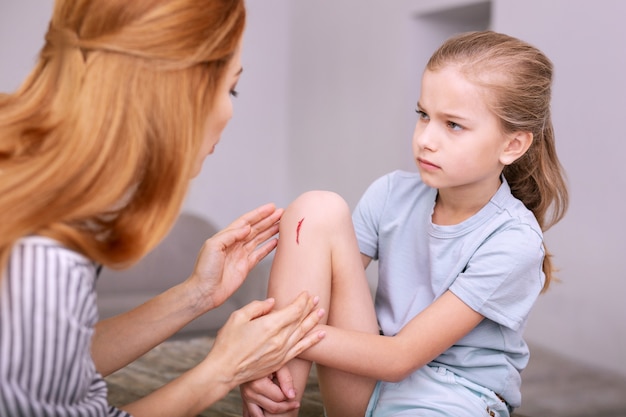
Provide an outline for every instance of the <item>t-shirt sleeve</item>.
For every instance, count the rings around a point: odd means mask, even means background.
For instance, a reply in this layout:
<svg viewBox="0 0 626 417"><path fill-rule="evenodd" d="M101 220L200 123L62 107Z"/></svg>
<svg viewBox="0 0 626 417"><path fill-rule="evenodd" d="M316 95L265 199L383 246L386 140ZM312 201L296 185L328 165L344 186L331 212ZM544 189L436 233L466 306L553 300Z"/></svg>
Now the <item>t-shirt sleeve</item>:
<svg viewBox="0 0 626 417"><path fill-rule="evenodd" d="M352 215L356 235L359 247L361 253L375 260L378 259L379 224L386 204L390 186L389 174L374 181L368 188L359 201Z"/></svg>
<svg viewBox="0 0 626 417"><path fill-rule="evenodd" d="M47 416L54 415L131 417L128 413L108 405L106 382L96 370L90 352L93 329L98 318L94 287L95 277L95 266L80 255L47 241L37 240L28 242L16 245L0 281L0 416Z"/></svg>
<svg viewBox="0 0 626 417"><path fill-rule="evenodd" d="M543 287L545 278L542 268L544 253L542 236L529 226L524 224L518 224L495 233L478 248L465 269L456 279L449 289L470 307L489 319L513 330L517 331L524 322Z"/></svg>

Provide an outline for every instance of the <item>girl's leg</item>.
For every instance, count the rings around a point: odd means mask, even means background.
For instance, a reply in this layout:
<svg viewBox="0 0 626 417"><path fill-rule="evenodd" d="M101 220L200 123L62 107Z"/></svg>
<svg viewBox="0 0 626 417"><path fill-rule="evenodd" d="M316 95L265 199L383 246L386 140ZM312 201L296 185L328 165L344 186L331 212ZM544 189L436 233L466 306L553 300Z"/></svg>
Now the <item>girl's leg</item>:
<svg viewBox="0 0 626 417"><path fill-rule="evenodd" d="M320 296L320 304L327 312L325 319L332 326L378 334L378 327L371 295L365 274L363 259L358 248L349 208L342 198L331 192L314 191L303 194L287 208L280 221L280 239L271 270L269 285L269 295L276 298L277 307L281 307L303 290ZM373 380L318 365L320 387L328 417L363 416L375 384ZM311 363L303 359L295 359L288 364L300 400L305 387Z"/></svg>

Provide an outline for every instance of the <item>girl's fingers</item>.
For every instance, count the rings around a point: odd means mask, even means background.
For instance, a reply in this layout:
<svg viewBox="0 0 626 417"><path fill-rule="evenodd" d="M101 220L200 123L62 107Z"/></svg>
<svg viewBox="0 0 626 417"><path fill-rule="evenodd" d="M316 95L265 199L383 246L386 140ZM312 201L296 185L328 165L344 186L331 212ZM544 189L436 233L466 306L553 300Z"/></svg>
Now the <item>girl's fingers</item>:
<svg viewBox="0 0 626 417"><path fill-rule="evenodd" d="M282 393L286 398L291 399L295 398L295 389L292 375L287 366L284 366L275 372L276 380L280 389Z"/></svg>
<svg viewBox="0 0 626 417"><path fill-rule="evenodd" d="M274 382L269 376L246 384L245 391L247 400L252 400L263 408L270 403L263 404L264 400L269 400L271 402L281 402L287 399L283 394L280 387L274 383Z"/></svg>
<svg viewBox="0 0 626 417"><path fill-rule="evenodd" d="M248 404L246 408L249 413L248 416L251 417L263 417L265 416L264 412L258 405L254 404ZM246 417L246 414L244 414L244 417Z"/></svg>
<svg viewBox="0 0 626 417"><path fill-rule="evenodd" d="M244 401L244 408L248 409L251 416L256 416L258 412L262 413L265 410L274 414L280 413L284 413L299 407L299 403L288 399L282 392L280 387L273 382L270 378L264 378L245 384L241 388L242 398ZM265 414L258 414L262 416Z"/></svg>

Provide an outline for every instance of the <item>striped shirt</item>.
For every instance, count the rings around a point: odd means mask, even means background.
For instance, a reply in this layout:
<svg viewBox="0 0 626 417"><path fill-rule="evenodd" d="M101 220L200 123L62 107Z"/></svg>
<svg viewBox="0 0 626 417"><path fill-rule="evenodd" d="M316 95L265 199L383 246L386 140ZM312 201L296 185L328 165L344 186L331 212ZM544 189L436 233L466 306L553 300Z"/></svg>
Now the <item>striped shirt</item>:
<svg viewBox="0 0 626 417"><path fill-rule="evenodd" d="M90 351L94 327L98 319L95 289L96 265L87 258L62 246L56 241L42 237L26 237L17 242L11 254L6 268L0 279L0 417L43 416L130 416L126 413L107 404L107 385L103 378L96 370Z"/></svg>

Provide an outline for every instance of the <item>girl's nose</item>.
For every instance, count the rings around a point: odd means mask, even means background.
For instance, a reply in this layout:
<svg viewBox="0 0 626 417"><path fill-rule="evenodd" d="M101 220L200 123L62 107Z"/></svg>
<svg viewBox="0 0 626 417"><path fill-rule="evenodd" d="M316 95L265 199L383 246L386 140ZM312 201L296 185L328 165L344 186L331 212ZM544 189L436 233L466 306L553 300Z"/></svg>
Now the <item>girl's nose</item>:
<svg viewBox="0 0 626 417"><path fill-rule="evenodd" d="M413 136L413 142L415 150L424 149L428 149L432 151L436 150L436 134L434 124L422 121L418 121L416 125L415 130Z"/></svg>

